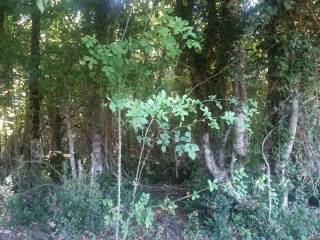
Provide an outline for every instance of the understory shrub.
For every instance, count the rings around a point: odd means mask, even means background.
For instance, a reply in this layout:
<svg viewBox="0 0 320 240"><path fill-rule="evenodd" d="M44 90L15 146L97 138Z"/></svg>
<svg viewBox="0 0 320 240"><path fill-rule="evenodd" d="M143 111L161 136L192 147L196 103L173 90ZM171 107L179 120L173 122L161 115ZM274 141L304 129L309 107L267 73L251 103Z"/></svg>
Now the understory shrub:
<svg viewBox="0 0 320 240"><path fill-rule="evenodd" d="M90 184L88 179L84 177L74 180L68 180L60 187L56 191L48 200L50 208L51 218L51 225L55 227L60 232L70 234L70 237L83 233L84 231L97 232L103 229L104 225L104 218L107 212L106 202L99 188L98 184Z"/></svg>
<svg viewBox="0 0 320 240"><path fill-rule="evenodd" d="M50 180L43 172L37 172L31 175L27 168L21 168L12 178L12 193L9 197L4 200L4 206L5 210L10 216L9 220L9 224L15 226L17 225L30 226L37 223L42 227L45 227L46 220L48 217L49 211L48 213L49 206L47 201L47 197L51 194L54 186Z"/></svg>
<svg viewBox="0 0 320 240"><path fill-rule="evenodd" d="M136 239L140 238L151 239L156 236L160 240L168 229L180 239L191 240L213 239L278 240L303 239L317 239L320 228L320 221L317 215L317 208L311 208L307 205L307 201L302 201L298 191L296 193L295 201L291 200L289 209L283 211L280 204L274 203L270 222L268 218L268 197L265 190L258 192L255 188L250 173L245 180L237 179L243 183L239 185L235 189L246 189L246 196L240 201L224 191L223 186L211 191L204 191L178 203L171 202L175 198L165 201L155 194L144 193L139 191L135 202L132 206L132 187L128 182L124 182L123 200L121 206L122 210L121 221L122 225L121 232L126 234L127 239ZM45 230L58 233L66 239L76 239L85 232L96 234L103 232L109 236L113 236L116 222L116 199L114 179L107 176L101 176L99 183L91 184L89 177L85 176L74 180L67 180L61 185L51 185L44 177L41 184L34 180L32 187L28 185L29 191L22 191L15 183L15 194L8 188L9 193L4 205L7 212L10 216L10 224L14 226L19 225L29 226L34 225L40 226ZM204 183L193 188L204 189ZM25 188L27 183L25 183L19 186Z"/></svg>
<svg viewBox="0 0 320 240"><path fill-rule="evenodd" d="M291 201L288 209L283 210L280 204L274 204L270 221L268 219L268 197L264 194L253 193L254 186L248 185L248 191L250 194L240 202L221 190L210 193L204 193L196 199L187 201L188 218L183 235L185 239L233 239L256 240L283 240L306 239L319 239L320 223L319 212L317 208L311 208L306 203ZM298 195L296 199L301 199Z"/></svg>

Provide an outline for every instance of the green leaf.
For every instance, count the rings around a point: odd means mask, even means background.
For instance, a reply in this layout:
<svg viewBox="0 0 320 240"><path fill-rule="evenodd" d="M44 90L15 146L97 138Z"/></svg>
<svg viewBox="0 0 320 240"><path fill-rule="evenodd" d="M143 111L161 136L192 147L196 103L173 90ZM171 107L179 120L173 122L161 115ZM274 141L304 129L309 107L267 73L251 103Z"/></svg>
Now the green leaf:
<svg viewBox="0 0 320 240"><path fill-rule="evenodd" d="M177 152L178 156L182 156L182 155L184 152L184 145L180 145L182 144L178 145L175 147L175 151Z"/></svg>
<svg viewBox="0 0 320 240"><path fill-rule="evenodd" d="M208 123L210 124L208 124L211 129L214 129L219 130L220 128L218 123L216 119L213 119L213 120Z"/></svg>
<svg viewBox="0 0 320 240"><path fill-rule="evenodd" d="M209 189L210 192L214 192L213 191L218 189L217 180L216 179L212 180L209 179L208 181Z"/></svg>
<svg viewBox="0 0 320 240"><path fill-rule="evenodd" d="M235 113L231 111L226 111L224 115L224 116L221 117L221 119L225 120L228 125L229 125L233 124L235 115Z"/></svg>
<svg viewBox="0 0 320 240"><path fill-rule="evenodd" d="M200 194L199 196L198 192L194 191L191 196L191 199L194 200L200 198Z"/></svg>
<svg viewBox="0 0 320 240"><path fill-rule="evenodd" d="M197 153L199 150L199 148L197 144L189 143L187 143L184 147L185 153L186 151L190 159L191 158L193 161L196 157L197 155Z"/></svg>
<svg viewBox="0 0 320 240"><path fill-rule="evenodd" d="M168 132L163 132L165 133L161 133L158 140L157 139L157 144L160 145L161 145L161 150L164 154L167 150L167 146L169 146L170 140L170 136Z"/></svg>

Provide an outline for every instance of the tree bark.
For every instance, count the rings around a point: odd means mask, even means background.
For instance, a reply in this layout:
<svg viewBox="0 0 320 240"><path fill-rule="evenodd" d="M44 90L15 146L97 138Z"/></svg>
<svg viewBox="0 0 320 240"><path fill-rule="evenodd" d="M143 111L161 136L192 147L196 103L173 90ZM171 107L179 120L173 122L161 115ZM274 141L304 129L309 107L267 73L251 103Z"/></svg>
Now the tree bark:
<svg viewBox="0 0 320 240"><path fill-rule="evenodd" d="M281 185L283 186L284 190L284 194L282 202L282 208L285 209L288 207L288 193L287 188L286 173L286 169L289 163L295 140L297 129L298 124L299 108L299 101L297 96L294 96L291 103L290 110L290 114L288 131L289 137L287 144L286 144L282 159L282 162L278 165L280 169L277 171L280 173L280 177Z"/></svg>
<svg viewBox="0 0 320 240"><path fill-rule="evenodd" d="M104 128L104 137L103 135L104 141L103 140L104 148L104 160L105 166L108 170L110 166L109 163L113 161L113 154L112 149L113 151L113 145L114 133L113 116L111 111L108 107L104 109L104 115L102 120L104 124L103 126Z"/></svg>
<svg viewBox="0 0 320 240"><path fill-rule="evenodd" d="M69 106L69 105L67 102L65 109L65 116L67 128L67 135L69 148L70 158L70 162L72 178L75 179L77 178L76 162L75 157L75 153L74 140L71 121L71 116Z"/></svg>
<svg viewBox="0 0 320 240"><path fill-rule="evenodd" d="M239 0L223 1L220 4L216 1L207 1L207 7L208 11L206 16L207 22L205 30L205 43L204 48L201 54L194 51L190 54L190 50L185 50L182 56L190 62L186 63L191 66L191 80L195 96L201 100L207 99L209 95L214 95L219 99L223 99L222 104L224 110L226 106L225 102L232 77L235 82L233 90L239 100L246 99L246 90L244 85L242 84L244 75L244 59L243 50L239 39L242 37L242 29L240 25L241 3ZM220 178L227 175L223 169L227 167L225 146L229 137L230 129L225 129L225 133L220 136L214 138L215 151L212 151L208 133L204 134L203 141L204 156L207 167L212 175ZM246 137L244 131L240 126L244 118L243 112L240 103L235 107L235 113L240 122L234 124L232 129L234 148L238 155L245 155L246 145ZM195 1L181 1L177 1L176 12L184 19L189 21L189 24L193 24L192 19ZM211 111L216 115L221 115L222 111L214 107L216 106L210 106ZM213 59L217 60L213 66Z"/></svg>
<svg viewBox="0 0 320 240"><path fill-rule="evenodd" d="M104 121L102 121L103 117L103 110L101 107L101 103L99 90L100 86L99 82L94 82L92 88L92 92L91 96L92 100L91 109L91 130L92 134L91 159L91 174L93 179L95 178L104 171L104 163L107 159L106 160L107 155L105 152L105 146L109 143L107 134L103 132L105 125ZM94 8L95 15L94 16L94 28L96 36L98 42L102 43L106 42L107 35L108 21L108 14L110 9L110 5L109 1L104 1L100 0L95 3ZM97 74L96 77L99 78L101 74ZM102 139L105 134L104 142L104 144ZM108 119L109 122L112 119Z"/></svg>
<svg viewBox="0 0 320 240"><path fill-rule="evenodd" d="M246 88L242 83L238 82L234 82L233 87L234 97L240 102L236 104L236 105L234 110L236 119L234 123L232 128L233 134L233 147L234 151L237 155L241 157L245 157L247 150L247 148L249 144L248 137L245 131L244 124L245 118L245 114L243 110L243 105L247 100L246 92Z"/></svg>
<svg viewBox="0 0 320 240"><path fill-rule="evenodd" d="M49 113L51 129L51 139L50 148L51 152L61 152L62 150L62 143L63 131L62 129L63 119L60 112L60 108L58 105L57 101L54 101L55 106L50 107L49 109Z"/></svg>
<svg viewBox="0 0 320 240"><path fill-rule="evenodd" d="M294 97L291 104L290 110L289 129L288 127L289 138L288 142L286 146L283 158L284 162L288 162L290 159L290 158L295 140L295 136L296 136L298 122L299 108L299 101L297 97Z"/></svg>
<svg viewBox="0 0 320 240"><path fill-rule="evenodd" d="M41 100L40 91L40 43L41 19L41 14L36 6L35 1L32 1L32 6L31 19L32 23L31 36L31 45L30 64L30 68L28 85L29 89L28 98L28 103L27 116L28 114L26 121L30 120L30 133L27 132L29 129L25 129L25 134L30 135L30 159L32 163L40 163L43 158L42 148L40 138L40 104Z"/></svg>
<svg viewBox="0 0 320 240"><path fill-rule="evenodd" d="M234 108L235 118L236 118L232 127L233 141L233 149L236 154L241 157L245 157L247 150L249 144L248 137L244 128L245 114L243 110L243 106L247 101L247 92L246 87L244 83L244 71L245 67L244 52L243 47L240 41L235 41L233 45L233 55L236 56L235 62L232 64L233 78L233 96L237 101L237 102Z"/></svg>
<svg viewBox="0 0 320 240"><path fill-rule="evenodd" d="M204 32L205 39L204 43L204 47L201 53L196 52L194 49L185 49L181 56L181 61L190 66L191 79L193 91L194 95L199 99L204 100L210 95L218 94L214 90L215 82L216 78L211 76L213 72L212 65L216 50L215 46L218 39L218 20L217 5L215 0L210 0L212 1L207 1L208 7L208 12L204 14L207 21ZM194 10L195 6L195 2L191 0L186 1L178 0L175 9L177 15L184 19L188 21L190 25L193 25Z"/></svg>
<svg viewBox="0 0 320 240"><path fill-rule="evenodd" d="M207 168L213 177L220 181L220 182L224 182L228 177L228 174L226 170L218 165L217 162L217 157L216 157L211 145L209 133L205 133L202 139L203 142L202 145L204 153L204 158Z"/></svg>
<svg viewBox="0 0 320 240"><path fill-rule="evenodd" d="M0 141L0 145L1 145L3 141L3 145L6 145L7 137L8 139L7 129L8 125L7 122L13 119L9 119L7 110L10 105L12 104L11 99L12 98L11 93L11 88L13 77L13 70L12 65L5 60L6 56L3 56L3 62L0 62L0 89L1 93L2 93L0 97L2 110L0 113L0 117L2 118L4 126L3 128L3 132L1 137L2 137L2 141ZM5 23L6 16L6 12L4 8L0 7L0 40L2 40L1 38L6 38ZM2 43L2 41L0 41L0 43ZM5 55L9 54L5 53Z"/></svg>

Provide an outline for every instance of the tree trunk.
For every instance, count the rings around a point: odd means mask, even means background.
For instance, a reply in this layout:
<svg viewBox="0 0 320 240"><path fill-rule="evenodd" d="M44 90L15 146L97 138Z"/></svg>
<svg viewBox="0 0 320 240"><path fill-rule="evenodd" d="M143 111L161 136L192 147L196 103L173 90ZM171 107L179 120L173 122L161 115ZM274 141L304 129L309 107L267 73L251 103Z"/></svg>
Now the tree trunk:
<svg viewBox="0 0 320 240"><path fill-rule="evenodd" d="M218 99L222 99L222 105L224 110L227 106L225 99L226 100L228 96L228 90L230 89L231 81L235 77L232 73L235 62L239 62L238 54L234 55L235 51L234 47L236 42L240 39L242 35L241 26L239 26L241 9L241 5L239 0L230 0L226 1L222 1L221 3L219 15L220 17L217 23L219 27L218 30L219 38L217 38L216 49L216 60L215 69L213 74L214 76L213 93ZM217 113L221 115L221 111L218 110Z"/></svg>
<svg viewBox="0 0 320 240"><path fill-rule="evenodd" d="M107 159L106 160L107 155L105 152L106 145L111 143L107 133L103 133L104 128L106 130L105 123L103 120L103 110L101 107L101 103L99 91L100 86L97 80L92 87L92 91L91 118L92 145L91 154L91 172L93 180L97 175L102 173L104 169L104 163ZM95 3L94 9L95 11L94 28L95 32L98 42L103 43L105 42L108 34L107 30L108 26L108 14L110 9L110 5L109 1L104 1L100 0ZM102 78L100 74L96 74L97 78ZM111 115L109 115L110 119L108 119L108 122L111 121ZM104 139L105 143L103 143L103 136L105 135Z"/></svg>
<svg viewBox="0 0 320 240"><path fill-rule="evenodd" d="M109 163L112 162L113 158L113 144L112 139L114 139L114 128L112 118L113 120L112 116L113 116L111 111L107 106L104 110L104 115L102 120L104 124L104 142L103 140L104 148L104 155L105 159L104 160L105 166L108 170L110 168Z"/></svg>
<svg viewBox="0 0 320 240"><path fill-rule="evenodd" d="M40 32L41 24L40 13L36 10L34 10L31 17L32 19L31 54L31 65L29 91L29 100L31 115L31 120L32 124L31 131L32 138L30 142L31 156L31 160L35 162L40 162L42 158L41 154L42 154L41 150L40 133L40 91L39 87L40 75Z"/></svg>
<svg viewBox="0 0 320 240"><path fill-rule="evenodd" d="M202 139L203 142L202 145L204 153L204 158L207 168L213 177L220 181L218 182L223 182L228 178L228 174L226 170L218 165L217 162L217 157L216 157L211 145L209 133L205 133Z"/></svg>
<svg viewBox="0 0 320 240"><path fill-rule="evenodd" d="M209 95L213 95L217 93L214 91L215 79L212 75L212 65L215 54L216 48L215 48L218 37L218 22L217 5L215 0L207 1L208 7L208 11L205 16L207 20L204 32L205 36L205 41L204 48L200 54L193 49L184 49L184 50L180 58L182 62L186 62L186 65L190 66L191 80L194 94L197 98L202 100L207 99ZM190 25L193 25L193 18L194 10L196 3L192 0L184 1L180 0L176 2L175 10L176 14L182 18L188 21Z"/></svg>
<svg viewBox="0 0 320 240"><path fill-rule="evenodd" d="M103 146L101 136L100 134L94 134L93 136L92 143L91 162L91 174L92 178L96 178L97 176L103 172L104 168L103 163L104 159Z"/></svg>
<svg viewBox="0 0 320 240"><path fill-rule="evenodd" d="M242 33L241 25L239 26L241 10L241 4L239 0L232 0L230 1L224 1L220 4L215 1L207 1L208 12L206 16L207 20L207 24L205 30L205 43L204 48L201 54L194 52L191 55L189 50L184 50L188 53L183 53L182 57L190 62L186 64L191 66L191 76L192 84L195 96L202 100L207 99L211 95L215 95L218 99L222 99L223 110L227 106L224 101L227 97L230 81L234 77L235 82L234 92L239 100L247 98L245 88L242 83L244 75L244 60L243 51L240 40ZM216 136L213 142L215 142L215 151L212 150L209 141L209 135L207 132L203 137L203 146L205 157L206 165L213 176L218 176L223 178L227 175L224 168L227 167L225 147L229 137L230 127L220 136ZM246 139L244 131L240 126L244 118L242 109L240 103L236 108L236 115L240 121L234 124L232 131L235 151L240 155L244 155L246 148ZM188 20L192 25L194 5L193 1L182 1L177 1L176 11L182 18ZM215 115L221 115L222 111L213 106L209 106ZM216 59L215 65L213 69L213 60Z"/></svg>
<svg viewBox="0 0 320 240"><path fill-rule="evenodd" d="M29 116L31 126L30 127L30 133L24 133L26 134L30 134L30 161L37 164L40 163L43 158L42 148L40 138L40 103L41 99L40 92L40 41L41 17L41 14L35 5L35 1L32 1L32 7L33 5L31 16L32 23L31 36L31 42L30 69L28 85L29 89L28 98L28 106L27 113Z"/></svg>
<svg viewBox="0 0 320 240"><path fill-rule="evenodd" d="M63 131L62 129L63 119L60 112L60 107L59 107L57 102L55 101L54 100L55 106L50 107L49 112L50 122L51 128L51 132L50 151L53 152L61 152L62 150L62 143Z"/></svg>
<svg viewBox="0 0 320 240"><path fill-rule="evenodd" d="M248 137L245 131L244 124L245 118L245 114L243 111L243 105L247 100L246 88L243 83L241 83L237 81L236 80L233 84L233 93L235 98L240 102L236 104L236 105L234 110L236 119L234 123L232 128L233 136L233 147L234 151L237 155L241 157L245 157L247 151L248 143L249 145L248 138Z"/></svg>
<svg viewBox="0 0 320 240"><path fill-rule="evenodd" d="M69 107L69 103L67 103L65 109L65 116L67 128L67 135L69 148L70 158L70 162L72 178L75 179L77 178L76 162L75 157L75 153L74 140L71 121L71 116Z"/></svg>
<svg viewBox="0 0 320 240"><path fill-rule="evenodd" d="M32 126L32 139L40 139L40 85L40 37L41 21L41 17L40 13L37 9L33 9L31 17L32 21L31 44L31 64L29 82L29 104L31 112Z"/></svg>
<svg viewBox="0 0 320 240"><path fill-rule="evenodd" d="M0 37L4 31L5 14L5 10L4 8L0 6Z"/></svg>
<svg viewBox="0 0 320 240"><path fill-rule="evenodd" d="M233 86L233 96L237 101L237 102L234 108L235 117L236 119L232 127L233 141L233 149L236 154L241 157L245 157L247 150L248 144L249 144L247 135L244 128L245 114L243 110L243 106L247 101L247 94L246 87L244 83L244 71L245 67L244 52L243 47L240 41L235 41L233 45L234 50L233 51L233 55L237 57L232 65L232 74L234 79L232 84Z"/></svg>
<svg viewBox="0 0 320 240"><path fill-rule="evenodd" d="M5 61L6 57L7 56L3 56L3 58L4 62L0 62L0 88L1 94L0 98L1 106L2 111L0 111L0 117L3 121L3 131L0 135L1 135L0 148L1 148L2 143L5 147L8 136L7 131L8 125L8 121L9 121L13 119L8 119L8 113L7 109L11 106L12 102L11 101L12 96L11 95L11 88L13 76L13 69L10 63L9 63ZM4 8L0 6L0 39L4 37L5 39L5 25L6 13ZM9 53L5 53L6 55ZM0 51L2 50L1 48Z"/></svg>
<svg viewBox="0 0 320 240"><path fill-rule="evenodd" d="M290 159L294 143L297 130L298 121L299 109L299 101L297 97L295 96L292 101L290 109L290 115L288 132L289 134L289 139L287 144L285 150L283 158L284 162L288 162Z"/></svg>
<svg viewBox="0 0 320 240"><path fill-rule="evenodd" d="M280 174L280 180L284 190L284 194L282 202L282 208L285 209L288 207L288 192L287 188L286 171L287 167L289 163L295 140L297 129L298 124L299 106L299 101L297 96L295 96L292 100L290 108L290 114L288 131L289 137L288 141L286 144L282 159L282 162L278 164L279 169L277 170Z"/></svg>

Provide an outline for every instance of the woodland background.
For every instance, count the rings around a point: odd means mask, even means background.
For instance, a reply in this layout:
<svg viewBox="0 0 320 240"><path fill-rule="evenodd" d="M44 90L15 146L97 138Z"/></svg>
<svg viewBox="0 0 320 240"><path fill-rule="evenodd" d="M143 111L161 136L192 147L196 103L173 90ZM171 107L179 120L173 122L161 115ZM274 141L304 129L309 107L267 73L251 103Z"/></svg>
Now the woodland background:
<svg viewBox="0 0 320 240"><path fill-rule="evenodd" d="M0 225L0 239L53 239L319 239L320 161L320 83L319 60L320 2L315 0L51 0L0 0ZM17 236L20 228L24 235Z"/></svg>

